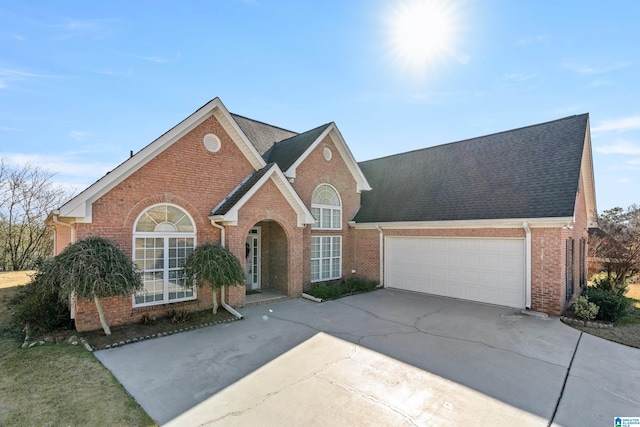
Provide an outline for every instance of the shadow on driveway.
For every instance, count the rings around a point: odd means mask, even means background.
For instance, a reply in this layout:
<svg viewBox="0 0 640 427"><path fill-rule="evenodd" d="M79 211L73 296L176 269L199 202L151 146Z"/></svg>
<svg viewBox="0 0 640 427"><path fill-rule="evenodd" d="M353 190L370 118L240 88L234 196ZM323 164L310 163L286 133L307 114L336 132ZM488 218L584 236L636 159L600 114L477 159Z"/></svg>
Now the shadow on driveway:
<svg viewBox="0 0 640 427"><path fill-rule="evenodd" d="M545 319L523 315L518 310L394 290L386 289L319 304L301 299L243 309L246 319L95 353L158 424L185 425L217 424L222 425L496 425L549 425L552 419L559 425L611 425L615 416L640 416L640 351L586 335L565 325L556 318Z"/></svg>

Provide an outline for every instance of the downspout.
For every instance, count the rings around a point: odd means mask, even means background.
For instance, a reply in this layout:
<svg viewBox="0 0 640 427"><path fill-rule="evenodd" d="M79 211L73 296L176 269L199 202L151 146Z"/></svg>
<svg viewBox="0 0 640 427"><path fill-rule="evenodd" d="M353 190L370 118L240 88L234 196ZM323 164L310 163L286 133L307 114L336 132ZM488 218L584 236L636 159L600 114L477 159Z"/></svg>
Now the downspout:
<svg viewBox="0 0 640 427"><path fill-rule="evenodd" d="M56 225L60 225L68 227L71 229L71 243L75 243L76 239L75 227L73 227L73 225L60 221L59 222L58 216L60 215L54 214L52 217L53 221Z"/></svg>
<svg viewBox="0 0 640 427"><path fill-rule="evenodd" d="M531 252L531 231L526 221L522 225L525 232L525 308L530 310L531 306Z"/></svg>
<svg viewBox="0 0 640 427"><path fill-rule="evenodd" d="M384 262L384 257L383 244L384 240L383 229L376 223L376 228L379 232L379 285L376 287L380 288L384 287L384 278L383 274L384 272L383 268Z"/></svg>
<svg viewBox="0 0 640 427"><path fill-rule="evenodd" d="M75 227L70 224L60 221L58 214L53 214L52 217L53 222L57 225L65 226L70 228L71 235L70 236L70 243L75 243L76 239ZM69 303L70 319L75 322L76 312L76 295L72 292L69 298ZM54 226L54 251L58 252L57 251L57 231Z"/></svg>
<svg viewBox="0 0 640 427"><path fill-rule="evenodd" d="M227 311L235 316L239 319L242 319L243 317L239 312L226 303L225 298L225 288L223 285L221 288L221 299L220 297L221 306L227 310ZM220 240L221 238L221 247L225 248L225 238L226 232L225 227L221 225L216 223L214 219L210 219L211 225L220 230L221 235Z"/></svg>

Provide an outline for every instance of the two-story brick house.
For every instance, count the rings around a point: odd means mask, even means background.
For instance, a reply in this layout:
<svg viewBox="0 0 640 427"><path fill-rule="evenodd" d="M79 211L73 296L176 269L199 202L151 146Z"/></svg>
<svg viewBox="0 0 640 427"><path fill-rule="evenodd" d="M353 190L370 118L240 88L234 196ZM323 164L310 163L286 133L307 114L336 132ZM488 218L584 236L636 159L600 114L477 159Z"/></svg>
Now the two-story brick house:
<svg viewBox="0 0 640 427"><path fill-rule="evenodd" d="M144 313L164 313L170 308L193 310L211 307L211 291L205 288L195 289L184 281L180 270L181 260L198 244L208 242L221 243L240 259L248 274L245 286L226 287L224 300L232 306L244 306L247 293L268 289L290 297L300 297L304 287L315 282L337 280L356 275L378 280L384 286L559 314L575 287L584 281L586 227L596 210L588 115L575 116L543 124L375 160L357 163L334 122L300 134L230 113L216 97L51 214L47 222L55 228L55 250L58 254L67 244L94 234L114 240L143 272L145 289L133 296L108 298L102 303L108 323L115 325L138 321ZM92 301L78 300L71 309L79 331L101 327Z"/></svg>

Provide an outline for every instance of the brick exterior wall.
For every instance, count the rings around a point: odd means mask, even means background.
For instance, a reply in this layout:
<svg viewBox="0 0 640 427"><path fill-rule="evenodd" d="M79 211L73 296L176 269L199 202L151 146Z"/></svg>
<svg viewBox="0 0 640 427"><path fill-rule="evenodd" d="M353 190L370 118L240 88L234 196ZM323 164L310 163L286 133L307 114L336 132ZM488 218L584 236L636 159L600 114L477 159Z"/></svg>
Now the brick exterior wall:
<svg viewBox="0 0 640 427"><path fill-rule="evenodd" d="M192 215L196 229L196 243L221 243L220 230L211 225L208 217L212 209L252 172L253 168L217 120L212 115L93 203L91 224L75 223L77 240L90 236L101 236L114 241L128 256L132 256L133 229L138 216L149 207L161 203L173 203ZM279 231L274 228L273 252L278 252L288 244L276 241L285 238L290 242L302 242L302 229L297 227L297 216L275 185L269 181L257 193L255 197L239 211L239 225L226 227L226 246L245 264L245 240L250 228L261 221L270 221L269 227L279 227ZM143 314L163 315L170 309L194 311L212 307L211 289L202 288L197 291L198 300L133 308L131 297L101 298L107 322L112 326L139 321ZM274 261L273 276L289 282L281 285L292 298L301 294L302 275L299 268L302 263L302 249L300 243L289 244L288 271L283 272L281 257ZM80 331L92 330L101 328L93 300L79 299L76 305L76 328ZM245 286L226 287L226 301L233 306L244 306ZM58 226L56 230L56 254L61 251L72 241L69 227ZM211 132L221 139L221 149L213 154L204 147L203 136Z"/></svg>
<svg viewBox="0 0 640 427"><path fill-rule="evenodd" d="M575 243L574 270L574 297L580 293L580 270L579 243L580 239L587 240L588 219L584 191L580 191L576 196L575 209L575 219L572 230L561 228L531 228L531 309L554 315L560 315L570 302L572 296L567 294L566 275L566 239L573 239ZM355 235L351 258L358 275L374 280L380 280L379 248L379 230L363 229L355 229L351 231ZM490 238L511 237L525 238L525 233L522 228L434 229L385 229L382 223L384 236L480 237Z"/></svg>
<svg viewBox="0 0 640 427"><path fill-rule="evenodd" d="M253 226L261 226L261 283L264 288L285 292L290 297L298 297L311 282L311 236L342 236L342 279L354 275L380 281L380 235L376 229L349 228L348 224L360 207L360 195L357 191L357 184L347 167L331 137L327 136L298 167L292 186L310 210L313 191L321 184L330 184L339 192L342 204L342 229L330 231L297 226L297 215L273 181L267 181L239 211L237 226L226 226L225 241L227 248L239 258L246 268L246 237ZM93 204L93 222L89 224L74 224L77 240L93 235L112 239L128 256L132 256L133 229L138 216L149 207L161 203L173 203L192 215L196 229L197 244L208 242L221 243L221 231L211 225L208 217L211 210L252 172L253 168L217 120L211 116L112 189ZM569 238L575 241L574 271L579 272L579 241L587 238L587 217L585 197L583 190L576 195L574 230L558 228L531 228L531 253L532 309L558 316L566 306L570 297L566 291L566 243ZM191 311L210 308L212 304L211 289L203 288L197 290L197 299L192 301L133 308L131 296L101 299L107 321L112 326L139 321L143 314L163 315L170 309ZM384 236L435 236L444 237L525 238L523 228L417 229L408 229L384 231ZM101 328L93 300L80 299L76 306L76 326L79 332ZM226 287L225 299L232 306L240 307L245 305L245 286ZM72 241L71 228L57 225L55 247L57 254ZM206 133L213 133L221 139L221 149L216 153L207 152L202 142ZM330 148L333 154L331 161L324 160L323 149ZM576 295L579 291L579 285L574 287Z"/></svg>
<svg viewBox="0 0 640 427"><path fill-rule="evenodd" d="M331 137L328 134L297 168L296 176L293 186L307 207L311 209L312 194L320 184L329 184L335 188L340 196L342 204L342 230L313 230L310 225L305 227L302 245L304 263L302 265L302 279L305 289L309 287L311 282L311 236L342 236L342 278L348 278L354 266L352 255L354 251L354 234L347 224L357 212L360 206L360 195L357 191L357 184L353 176L349 171ZM326 161L323 155L323 151L325 147L329 148L333 154L330 161Z"/></svg>

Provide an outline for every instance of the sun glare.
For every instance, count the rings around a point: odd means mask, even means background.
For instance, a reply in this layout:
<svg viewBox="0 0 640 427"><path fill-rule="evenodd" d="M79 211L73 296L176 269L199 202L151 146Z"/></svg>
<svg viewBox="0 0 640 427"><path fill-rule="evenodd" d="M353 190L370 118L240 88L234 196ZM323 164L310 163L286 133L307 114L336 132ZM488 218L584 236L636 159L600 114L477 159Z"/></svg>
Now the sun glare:
<svg viewBox="0 0 640 427"><path fill-rule="evenodd" d="M390 43L393 56L399 61L401 66L417 73L422 73L437 59L449 50L452 42L455 24L453 7L447 0L407 0L399 3L393 8L388 18L389 22Z"/></svg>

